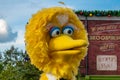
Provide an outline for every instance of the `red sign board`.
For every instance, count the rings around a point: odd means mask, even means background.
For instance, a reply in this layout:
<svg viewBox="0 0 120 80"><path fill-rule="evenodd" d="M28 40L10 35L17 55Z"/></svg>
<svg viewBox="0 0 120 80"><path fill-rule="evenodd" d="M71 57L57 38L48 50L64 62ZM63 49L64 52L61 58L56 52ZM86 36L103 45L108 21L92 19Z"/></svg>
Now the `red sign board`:
<svg viewBox="0 0 120 80"><path fill-rule="evenodd" d="M120 20L112 20L114 21L110 20L88 20L87 24L88 32L89 36L88 34L90 44L89 47L88 51L87 62L86 61L87 66L86 70L87 74L95 75L99 74L97 75L120 75L120 57L119 59L120 55Z"/></svg>

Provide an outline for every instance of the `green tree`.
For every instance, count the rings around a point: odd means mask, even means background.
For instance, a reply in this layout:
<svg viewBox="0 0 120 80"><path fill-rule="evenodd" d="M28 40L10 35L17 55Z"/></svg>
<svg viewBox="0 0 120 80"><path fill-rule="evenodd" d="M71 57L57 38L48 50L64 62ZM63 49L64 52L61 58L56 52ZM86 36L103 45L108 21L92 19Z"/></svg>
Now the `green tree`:
<svg viewBox="0 0 120 80"><path fill-rule="evenodd" d="M5 51L2 53L0 53L0 80L39 80L39 76L41 72L36 68L32 65L31 66L30 61L28 55L26 54L27 53L19 50L17 49L19 48L16 48L13 46L12 45L10 49Z"/></svg>

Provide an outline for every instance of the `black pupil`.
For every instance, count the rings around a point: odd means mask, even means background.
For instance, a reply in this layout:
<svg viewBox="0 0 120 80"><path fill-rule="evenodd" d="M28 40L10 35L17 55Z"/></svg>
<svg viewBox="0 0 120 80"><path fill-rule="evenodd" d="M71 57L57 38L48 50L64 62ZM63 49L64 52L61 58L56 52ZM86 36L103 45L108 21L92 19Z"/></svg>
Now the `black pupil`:
<svg viewBox="0 0 120 80"><path fill-rule="evenodd" d="M71 34L73 32L70 30L68 30L68 33Z"/></svg>
<svg viewBox="0 0 120 80"><path fill-rule="evenodd" d="M59 31L56 31L56 34L59 35Z"/></svg>

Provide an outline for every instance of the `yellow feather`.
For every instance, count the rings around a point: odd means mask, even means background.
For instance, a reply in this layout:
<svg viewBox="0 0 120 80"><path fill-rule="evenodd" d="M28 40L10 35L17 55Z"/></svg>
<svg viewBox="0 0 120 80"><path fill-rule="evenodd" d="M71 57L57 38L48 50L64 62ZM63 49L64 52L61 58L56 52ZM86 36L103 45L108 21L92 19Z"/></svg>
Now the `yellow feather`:
<svg viewBox="0 0 120 80"><path fill-rule="evenodd" d="M81 49L81 54L77 54L73 56L72 55L72 59L70 59L67 63L63 61L64 62L57 62L55 58L54 60L54 57L59 58L59 56L55 56L53 57L49 54L51 54L49 50L48 44L50 40L49 32L48 31L46 26L50 23L53 22L55 22L53 23L59 25L57 21L55 20L55 16L59 14L67 14L69 17L69 22L74 24L80 31L75 31L73 38L75 39L79 39L80 38L86 40L88 44L87 33L82 22L80 22L78 17L76 16L72 10L68 8L58 7L53 7L51 8L46 8L39 11L35 14L32 17L29 21L29 22L26 26L25 38L26 48L28 54L31 60L31 63L37 67L40 70L44 71L46 73L51 73L59 78L63 77L68 79L72 79L76 74L77 76L78 67L81 60L86 56L87 48L88 47ZM47 80L47 79L44 74L41 76L45 76L40 79L41 80ZM61 2L59 3L63 4L65 3Z"/></svg>

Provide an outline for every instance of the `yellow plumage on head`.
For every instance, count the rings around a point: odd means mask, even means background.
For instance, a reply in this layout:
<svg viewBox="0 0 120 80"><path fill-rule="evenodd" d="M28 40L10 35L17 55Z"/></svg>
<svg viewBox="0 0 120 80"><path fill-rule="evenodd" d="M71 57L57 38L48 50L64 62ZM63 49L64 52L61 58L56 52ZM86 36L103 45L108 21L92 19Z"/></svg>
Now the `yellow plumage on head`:
<svg viewBox="0 0 120 80"><path fill-rule="evenodd" d="M51 74L55 76L56 79L64 78L69 80L73 80L76 78L73 78L77 75L78 67L79 65L81 60L86 56L88 43L87 33L84 27L84 26L77 16L74 13L71 9L62 7L53 7L51 8L45 8L39 11L35 14L31 18L26 26L25 38L26 48L28 54L31 60L31 63L36 66L39 70L41 70L45 73L48 78L47 79L44 75L40 77L42 78L39 80L43 80L44 79L43 76L48 80L52 80L47 76L47 74Z"/></svg>

